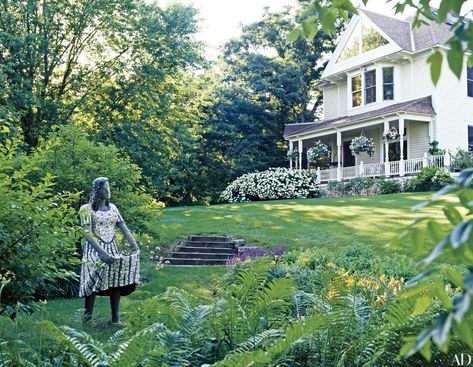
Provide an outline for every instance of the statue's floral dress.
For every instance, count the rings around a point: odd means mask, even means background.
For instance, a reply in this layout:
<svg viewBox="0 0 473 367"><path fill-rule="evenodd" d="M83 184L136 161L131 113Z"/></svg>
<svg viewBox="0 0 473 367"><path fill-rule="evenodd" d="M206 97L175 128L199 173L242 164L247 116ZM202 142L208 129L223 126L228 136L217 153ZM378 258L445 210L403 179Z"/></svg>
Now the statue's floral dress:
<svg viewBox="0 0 473 367"><path fill-rule="evenodd" d="M83 245L82 267L81 270L79 296L83 297L94 293L100 295L110 295L112 291L120 290L120 295L127 295L134 291L136 285L139 284L140 269L139 262L139 255L135 253L128 255L121 254L118 249L115 234L115 228L117 224L124 221L115 205L110 203L108 211L93 211L90 204L83 205L80 210L81 225L87 228L88 235L94 238L97 242L109 255L120 259L114 260L111 264L107 264L100 259L98 253L84 238Z"/></svg>

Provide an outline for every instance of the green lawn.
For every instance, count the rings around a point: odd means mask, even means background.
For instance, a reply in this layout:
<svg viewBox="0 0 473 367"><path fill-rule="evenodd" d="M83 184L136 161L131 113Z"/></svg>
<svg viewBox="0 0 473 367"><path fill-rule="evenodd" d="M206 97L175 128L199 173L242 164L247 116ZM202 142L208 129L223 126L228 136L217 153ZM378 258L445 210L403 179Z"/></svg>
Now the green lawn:
<svg viewBox="0 0 473 367"><path fill-rule="evenodd" d="M163 210L158 229L161 236L159 244L166 248L175 240L191 234L219 234L245 238L248 244L265 246L284 245L289 249L316 247L327 250L352 246L369 246L381 254L388 254L393 251L409 256L413 254L412 247L406 243L395 249L387 249L384 245L420 214L411 212L412 206L429 198L431 193L410 193L368 197L277 201L252 203L170 208ZM128 303L135 299L160 294L169 286L181 287L202 298L210 297L209 287L213 280L225 271L225 267L166 267L158 271L148 262L144 262L145 272L150 281L131 296L124 299L125 312ZM23 316L18 319L13 335L25 333L25 338L35 338L27 324L32 320L49 319L59 325L67 325L81 329L82 299L58 299L49 301L43 311L34 314L30 317ZM86 329L89 333L99 336L111 335L111 330L102 326L109 318L109 304L107 298L98 298L94 318L99 322ZM11 322L0 317L0 337L5 339L5 334L12 335ZM426 212L439 213L435 208L428 208Z"/></svg>
<svg viewBox="0 0 473 367"><path fill-rule="evenodd" d="M420 214L411 212L411 207L429 198L432 193L404 193L399 194L365 197L287 200L237 204L170 208L163 210L158 229L161 236L160 243L163 247L167 246L174 240L192 234L225 234L237 238L245 238L250 245L271 246L282 244L291 249L315 247L329 249L350 246L355 244L375 246L381 252L389 251L383 247L388 241ZM412 249L407 245L395 250L400 253L411 255ZM439 214L434 207L424 211Z"/></svg>

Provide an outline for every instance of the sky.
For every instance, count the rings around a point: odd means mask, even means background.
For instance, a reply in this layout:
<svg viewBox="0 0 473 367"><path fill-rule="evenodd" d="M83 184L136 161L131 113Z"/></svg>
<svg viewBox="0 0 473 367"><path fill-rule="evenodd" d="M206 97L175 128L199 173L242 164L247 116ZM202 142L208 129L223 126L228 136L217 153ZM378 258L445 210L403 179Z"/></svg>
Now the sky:
<svg viewBox="0 0 473 367"><path fill-rule="evenodd" d="M208 46L206 51L208 57L213 59L217 57L219 47L232 38L238 37L240 33L241 25L250 23L260 20L263 13L263 8L268 7L273 11L277 11L288 5L295 6L297 2L296 0L157 0L159 4L165 5L170 2L177 2L194 5L200 11L201 25L201 29L198 35L198 39L204 41ZM388 15L395 15L392 10L393 2L387 3L383 0L369 0L367 9L376 12ZM473 9L473 0L468 0L462 10L465 11ZM441 0L431 0L432 6L438 6ZM354 0L353 3L361 6L361 0ZM404 18L411 14L407 13L401 16L396 14L397 17Z"/></svg>

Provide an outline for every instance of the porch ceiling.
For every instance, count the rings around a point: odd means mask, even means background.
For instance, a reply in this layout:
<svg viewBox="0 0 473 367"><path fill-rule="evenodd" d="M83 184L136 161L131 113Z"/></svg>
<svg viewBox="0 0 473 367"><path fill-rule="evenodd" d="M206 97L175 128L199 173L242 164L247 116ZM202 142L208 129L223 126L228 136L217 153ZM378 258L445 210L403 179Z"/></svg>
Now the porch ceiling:
<svg viewBox="0 0 473 367"><path fill-rule="evenodd" d="M432 116L436 114L432 106L432 96L428 96L422 98L390 105L380 109L349 116L345 116L340 118L311 123L297 124L288 124L285 126L284 137L287 139L304 134L308 134L319 130L323 130L340 127L369 120L378 117L386 116L392 114L403 112L427 115Z"/></svg>

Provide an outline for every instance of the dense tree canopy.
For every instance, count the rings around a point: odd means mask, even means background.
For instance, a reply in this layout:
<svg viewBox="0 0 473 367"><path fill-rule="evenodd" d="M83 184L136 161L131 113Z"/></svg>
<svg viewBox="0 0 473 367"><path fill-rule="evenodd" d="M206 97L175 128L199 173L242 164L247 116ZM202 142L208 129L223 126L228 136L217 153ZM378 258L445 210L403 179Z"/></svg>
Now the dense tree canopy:
<svg viewBox="0 0 473 367"><path fill-rule="evenodd" d="M58 125L74 125L92 141L110 146L139 167L141 172L140 184L156 199L172 205L215 201L225 186L240 174L285 164L285 143L282 136L285 123L311 121L320 113L321 97L317 84L325 62L334 45L332 38L320 31L311 42L299 41L288 45L287 36L297 23L294 9L289 8L277 13L266 10L261 20L243 27L241 36L228 42L224 47L218 63L212 67L203 59L203 47L195 38L198 28L198 13L193 7L175 4L165 8L143 0L86 1L29 1L9 0L3 2L0 17L0 118L22 133L25 145L30 150L49 138ZM70 179L70 185L60 189L83 190L84 184L77 188Z"/></svg>
<svg viewBox="0 0 473 367"><path fill-rule="evenodd" d="M316 118L321 102L321 95L316 86L323 70L326 53L333 51L334 40L321 32L310 42L298 41L289 45L286 40L287 36L297 23L292 10L288 8L282 12L276 13L266 10L262 20L243 27L241 37L230 41L225 45L220 66L222 70L216 94L217 98L210 118L206 123L205 137L207 146L207 151L211 152L212 166L216 168L212 173L216 178L211 181L220 183L223 190L225 184L244 173L284 165L286 147L282 137L285 123L312 121Z"/></svg>

